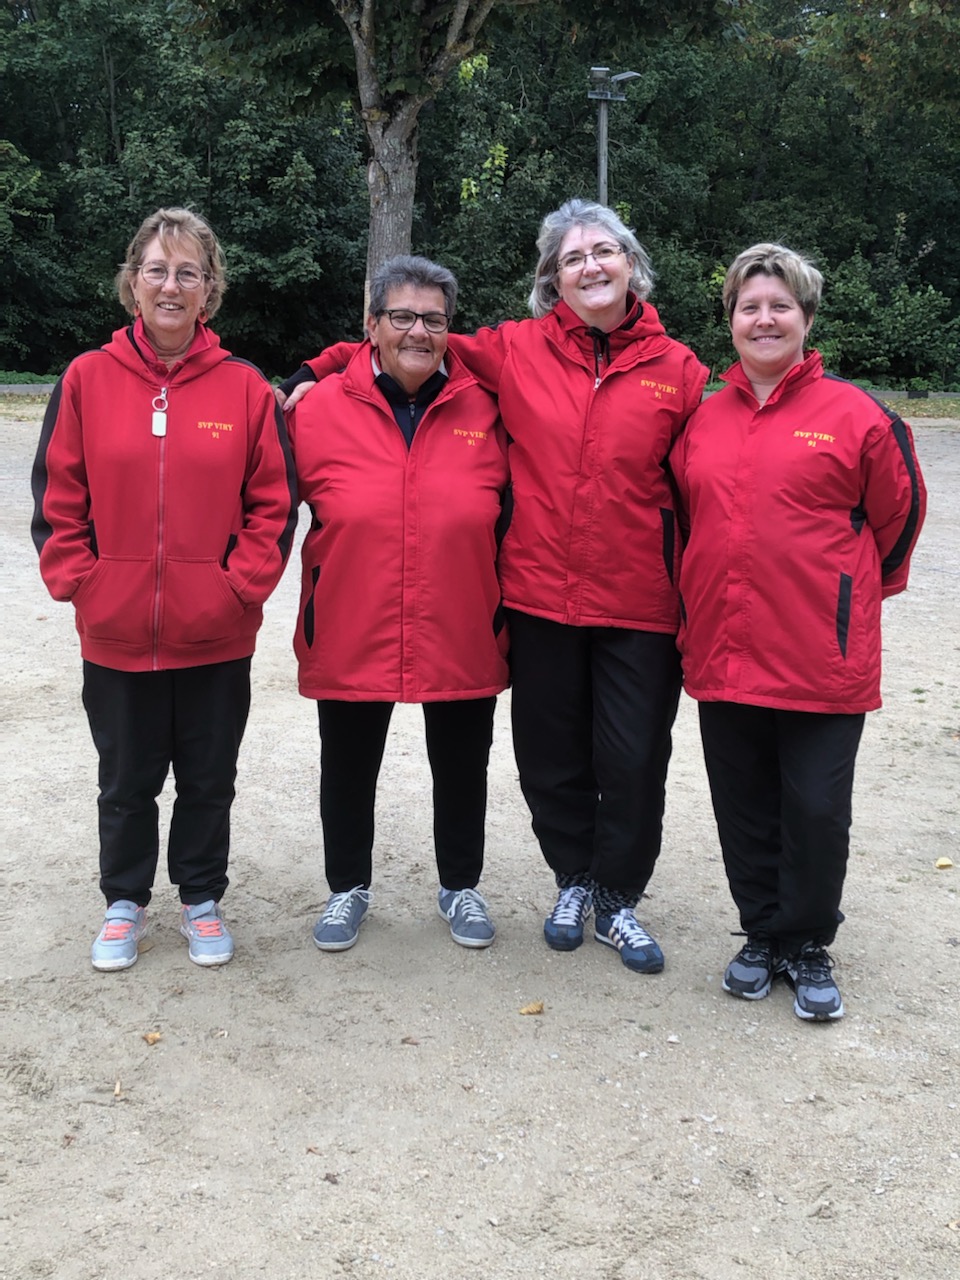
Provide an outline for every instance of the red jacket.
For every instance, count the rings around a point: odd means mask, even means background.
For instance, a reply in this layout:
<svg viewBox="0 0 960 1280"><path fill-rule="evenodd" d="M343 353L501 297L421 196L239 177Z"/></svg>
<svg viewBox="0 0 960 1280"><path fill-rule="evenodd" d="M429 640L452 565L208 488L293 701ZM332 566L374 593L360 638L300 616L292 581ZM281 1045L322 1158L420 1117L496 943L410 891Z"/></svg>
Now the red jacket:
<svg viewBox="0 0 960 1280"><path fill-rule="evenodd" d="M457 362L447 357L449 380L423 414L409 449L389 404L374 383L369 343L356 349L344 373L326 378L297 408L291 430L301 495L314 516L302 549L303 573L300 609L294 643L299 665L299 692L312 699L419 702L481 698L499 693L508 684L507 642L496 570L496 526L507 481L506 440L495 402Z"/></svg>
<svg viewBox="0 0 960 1280"><path fill-rule="evenodd" d="M667 336L654 307L632 300L626 322L612 333L594 335L562 300L544 319L504 323L469 336L450 334L449 346L484 386L498 396L502 419L509 435L514 509L499 561L504 605L571 626L606 625L673 634L680 625L677 586L680 548L672 489L665 458L687 418L700 401L708 372L689 349ZM344 346L332 348L308 364L319 377L343 360Z"/></svg>
<svg viewBox="0 0 960 1280"><path fill-rule="evenodd" d="M694 698L820 713L860 713L880 707L881 599L906 588L910 556L923 521L926 495L909 428L891 411L852 384L823 373L821 357L814 350L787 375L761 408L739 363L723 376L730 386L707 400L693 416L670 461L689 515L690 537L683 556L681 591L685 616L680 638L687 692Z"/></svg>
<svg viewBox="0 0 960 1280"><path fill-rule="evenodd" d="M189 353L169 371L156 361L139 322L114 334L110 342L73 360L58 383L47 408L33 473L35 508L33 531L45 583L54 599L73 601L83 658L116 670L139 671L197 666L251 655L262 619L262 605L281 577L296 526L295 482L285 427L268 383L254 367L230 355L212 332L200 325ZM153 417L162 392L166 397L165 426Z"/></svg>

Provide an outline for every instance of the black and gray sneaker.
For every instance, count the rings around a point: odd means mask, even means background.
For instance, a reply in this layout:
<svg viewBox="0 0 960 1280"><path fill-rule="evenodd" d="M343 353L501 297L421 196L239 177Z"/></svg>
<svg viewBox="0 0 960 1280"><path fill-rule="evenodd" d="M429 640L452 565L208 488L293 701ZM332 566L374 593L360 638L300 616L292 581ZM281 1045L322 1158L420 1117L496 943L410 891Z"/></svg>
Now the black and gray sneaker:
<svg viewBox="0 0 960 1280"><path fill-rule="evenodd" d="M737 997L750 1000L760 1000L769 994L774 979L785 971L785 962L776 954L772 942L767 938L756 936L748 936L746 943L727 966L722 984L724 990Z"/></svg>
<svg viewBox="0 0 960 1280"><path fill-rule="evenodd" d="M795 993L794 1011L800 1019L822 1021L838 1019L844 1017L844 1007L840 993L832 976L833 960L824 947L808 943L786 961L786 976Z"/></svg>

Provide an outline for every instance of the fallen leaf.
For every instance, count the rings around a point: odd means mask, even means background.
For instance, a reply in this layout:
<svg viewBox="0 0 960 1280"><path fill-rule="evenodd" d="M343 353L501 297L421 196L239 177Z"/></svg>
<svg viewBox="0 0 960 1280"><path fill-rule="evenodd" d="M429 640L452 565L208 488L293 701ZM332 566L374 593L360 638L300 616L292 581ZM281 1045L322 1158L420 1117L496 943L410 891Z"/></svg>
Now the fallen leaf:
<svg viewBox="0 0 960 1280"><path fill-rule="evenodd" d="M519 1013L522 1015L542 1015L544 1012L544 1001L537 1001L528 1004L520 1008Z"/></svg>
<svg viewBox="0 0 960 1280"><path fill-rule="evenodd" d="M320 1150L314 1146L309 1146L305 1149L307 1154L317 1155L321 1154Z"/></svg>
<svg viewBox="0 0 960 1280"><path fill-rule="evenodd" d="M953 868L954 864L953 861L948 857L940 857L935 862L935 868L940 870Z"/></svg>
<svg viewBox="0 0 960 1280"><path fill-rule="evenodd" d="M402 1037L401 1043L405 1045L417 1046L421 1043L416 1037L410 1036Z"/></svg>
<svg viewBox="0 0 960 1280"><path fill-rule="evenodd" d="M332 1185L338 1185L339 1181L339 1177L337 1173L329 1171L323 1174L322 1180Z"/></svg>
<svg viewBox="0 0 960 1280"><path fill-rule="evenodd" d="M142 1039L150 1046L152 1046L159 1042L162 1038L162 1034L157 1031L153 1031L143 1034Z"/></svg>

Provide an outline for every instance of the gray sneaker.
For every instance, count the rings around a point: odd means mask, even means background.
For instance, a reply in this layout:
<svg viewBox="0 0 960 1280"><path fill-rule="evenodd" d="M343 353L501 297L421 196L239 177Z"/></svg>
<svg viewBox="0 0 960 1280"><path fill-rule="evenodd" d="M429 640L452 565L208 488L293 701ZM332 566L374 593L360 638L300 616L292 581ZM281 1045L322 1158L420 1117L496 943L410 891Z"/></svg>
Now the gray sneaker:
<svg viewBox="0 0 960 1280"><path fill-rule="evenodd" d="M749 935L745 944L727 966L722 983L723 990L737 997L750 1000L760 1000L769 994L774 979L785 971L785 960L776 956L770 939Z"/></svg>
<svg viewBox="0 0 960 1280"><path fill-rule="evenodd" d="M484 899L476 889L469 888L456 891L447 890L441 887L438 893L438 913L449 922L452 939L462 946L470 948L484 948L490 946L495 938L496 931Z"/></svg>
<svg viewBox="0 0 960 1280"><path fill-rule="evenodd" d="M197 904L184 904L182 908L180 932L189 941L189 959L200 966L211 967L225 964L233 958L234 952L233 939L223 920L218 903L212 900Z"/></svg>
<svg viewBox="0 0 960 1280"><path fill-rule="evenodd" d="M360 926L373 899L372 892L359 886L349 891L331 895L313 930L313 940L318 948L325 951L341 951L353 947L357 941Z"/></svg>
<svg viewBox="0 0 960 1280"><path fill-rule="evenodd" d="M800 1019L821 1021L841 1019L844 1015L844 1007L840 993L832 976L833 960L824 947L808 942L793 956L786 960L786 976L795 993L794 1012Z"/></svg>
<svg viewBox="0 0 960 1280"><path fill-rule="evenodd" d="M135 964L138 958L138 944L146 929L146 909L129 900L118 900L107 908L102 929L92 944L91 955L93 967L101 971L111 971L125 969Z"/></svg>

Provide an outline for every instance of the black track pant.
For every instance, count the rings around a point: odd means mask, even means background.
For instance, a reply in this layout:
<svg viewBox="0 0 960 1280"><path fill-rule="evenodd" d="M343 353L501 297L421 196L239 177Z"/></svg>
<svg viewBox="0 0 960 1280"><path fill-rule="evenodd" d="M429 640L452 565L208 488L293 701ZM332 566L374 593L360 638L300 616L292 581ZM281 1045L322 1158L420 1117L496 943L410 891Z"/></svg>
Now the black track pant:
<svg viewBox="0 0 960 1280"><path fill-rule="evenodd" d="M326 878L332 894L371 884L376 786L394 703L323 700L318 702L321 745L320 810L324 841ZM488 765L496 697L423 704L427 751L433 779L434 837L440 884L450 890L476 887L483 865Z"/></svg>
<svg viewBox="0 0 960 1280"><path fill-rule="evenodd" d="M840 905L847 864L855 762L865 716L777 710L739 704L701 702L700 720L706 765L727 876L744 931L778 941L782 953L789 954L808 941L824 946L833 941L842 916Z"/></svg>
<svg viewBox="0 0 960 1280"><path fill-rule="evenodd" d="M652 875L661 844L665 780L672 746L671 733L680 691L680 664L674 636L619 628L567 626L510 610L513 733L521 786L533 817L533 827L548 865L560 877L588 877L635 905Z"/></svg>
<svg viewBox="0 0 960 1280"><path fill-rule="evenodd" d="M177 789L168 838L169 880L179 886L181 902L193 904L221 897L227 886L230 819L239 750L250 705L250 658L227 662L159 672L122 672L84 661L83 700L100 760L99 773L100 886L109 904L123 898L145 906L149 901L157 867L159 849L157 797L172 766Z"/></svg>

